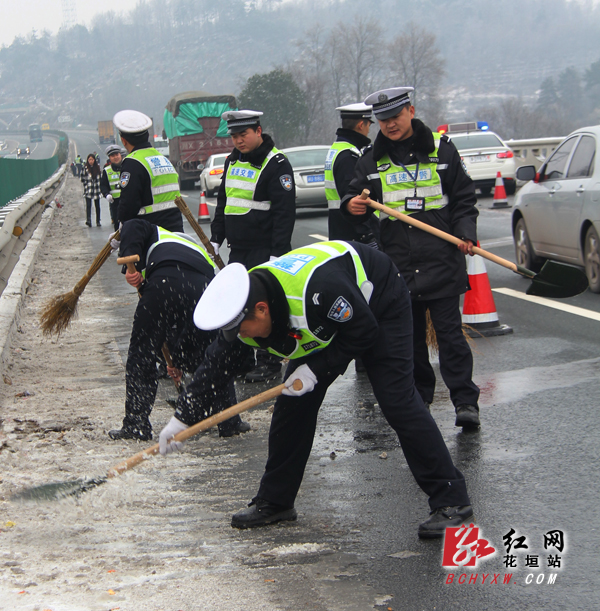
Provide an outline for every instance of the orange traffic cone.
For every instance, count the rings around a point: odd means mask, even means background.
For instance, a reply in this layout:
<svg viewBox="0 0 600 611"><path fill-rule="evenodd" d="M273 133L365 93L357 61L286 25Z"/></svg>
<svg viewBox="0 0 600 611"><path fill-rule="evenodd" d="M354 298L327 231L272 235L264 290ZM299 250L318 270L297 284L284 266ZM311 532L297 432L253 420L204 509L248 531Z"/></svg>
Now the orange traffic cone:
<svg viewBox="0 0 600 611"><path fill-rule="evenodd" d="M500 324L485 265L484 259L478 255L467 256L467 268L471 290L465 294L462 316L463 325L467 325L465 330L469 336L474 338L482 336L497 336L512 333L513 329L507 325Z"/></svg>
<svg viewBox="0 0 600 611"><path fill-rule="evenodd" d="M198 223L206 222L210 222L210 216L205 196L205 192L202 190L200 197L198 217Z"/></svg>
<svg viewBox="0 0 600 611"><path fill-rule="evenodd" d="M498 208L509 207L505 188L503 180L500 172L498 170L495 184L493 204L492 205L493 208Z"/></svg>

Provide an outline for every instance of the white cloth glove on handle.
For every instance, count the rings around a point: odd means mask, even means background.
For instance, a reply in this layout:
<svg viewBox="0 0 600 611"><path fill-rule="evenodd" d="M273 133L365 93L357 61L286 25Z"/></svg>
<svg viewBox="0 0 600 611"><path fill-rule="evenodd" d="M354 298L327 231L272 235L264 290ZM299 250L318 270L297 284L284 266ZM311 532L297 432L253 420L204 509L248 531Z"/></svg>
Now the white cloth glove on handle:
<svg viewBox="0 0 600 611"><path fill-rule="evenodd" d="M113 203L114 201L114 200L113 196L109 193L108 195L107 193L106 199L109 203Z"/></svg>
<svg viewBox="0 0 600 611"><path fill-rule="evenodd" d="M278 259L278 257L271 255L269 261L273 261L277 259Z"/></svg>
<svg viewBox="0 0 600 611"><path fill-rule="evenodd" d="M115 236L117 232L114 232L109 235L108 239L110 242L111 248L111 252L118 251L120 247L120 240L118 240L114 239L114 235ZM121 222L119 226L119 231L122 229L123 225Z"/></svg>
<svg viewBox="0 0 600 611"><path fill-rule="evenodd" d="M172 440L173 436L188 428L188 426L173 416L167 425L164 427L159 436L159 453L164 456L169 453L182 450L183 442Z"/></svg>
<svg viewBox="0 0 600 611"><path fill-rule="evenodd" d="M219 246L217 243L211 242L210 242L214 250L215 256L219 254Z"/></svg>
<svg viewBox="0 0 600 611"><path fill-rule="evenodd" d="M301 396L313 390L318 381L314 373L307 364L303 364L294 371L284 382L286 387L282 392L283 395L292 396ZM293 384L296 380L300 380L303 386L300 390L296 390L293 388Z"/></svg>

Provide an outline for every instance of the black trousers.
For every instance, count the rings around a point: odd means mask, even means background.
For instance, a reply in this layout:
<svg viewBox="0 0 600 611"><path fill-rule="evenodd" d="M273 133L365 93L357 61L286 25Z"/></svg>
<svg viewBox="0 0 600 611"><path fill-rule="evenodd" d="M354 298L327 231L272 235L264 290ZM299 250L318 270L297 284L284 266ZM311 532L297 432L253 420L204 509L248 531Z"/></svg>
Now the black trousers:
<svg viewBox="0 0 600 611"><path fill-rule="evenodd" d="M361 355L375 395L386 419L397 434L407 462L417 483L428 496L431 510L441 507L470 504L463 475L454 465L437 425L426 408L414 385L413 376L412 332L410 299L404 282L399 279L391 289L397 292L396 308L386 313L386 318L379 321L378 336L373 348ZM276 402L269 435L269 451L267 463L257 496L270 502L287 507L293 506L311 450L316 427L318 412L328 388L338 376L333 374L319 380L313 391L300 397L280 396ZM285 378L304 361L310 366L310 357L290 362Z"/></svg>
<svg viewBox="0 0 600 611"><path fill-rule="evenodd" d="M111 203L109 203L109 208L111 220L115 231L117 231L119 227L118 214L118 208L119 202L117 198Z"/></svg>
<svg viewBox="0 0 600 611"><path fill-rule="evenodd" d="M86 197L86 219L89 224L91 224L92 198ZM101 213L100 204L100 199L94 199L95 208L96 212L96 224L100 223L100 211Z"/></svg>
<svg viewBox="0 0 600 611"><path fill-rule="evenodd" d="M412 301L414 336L414 374L416 387L424 402L432 403L435 389L436 377L429 360L429 353L426 343L426 311L429 307L432 322L436 333L439 350L440 373L450 392L450 396L454 406L466 404L478 407L479 389L472 381L473 361L472 352L462 331L462 323L458 296L439 299L420 301Z"/></svg>
<svg viewBox="0 0 600 611"><path fill-rule="evenodd" d="M164 341L169 344L175 364L181 363L184 359L189 361L188 371L194 371L216 334L198 330L193 323L193 313L207 280L203 274L189 270L182 271L176 268L160 268L153 273L143 287L142 294L135 312L126 367L126 394L124 428L146 434L151 432L152 428L149 418L155 400L158 384L156 365ZM222 404L226 407L235 403L235 394L232 381ZM219 426L226 429L235 425L240 420L238 415ZM175 353L172 348L176 343L178 349Z"/></svg>

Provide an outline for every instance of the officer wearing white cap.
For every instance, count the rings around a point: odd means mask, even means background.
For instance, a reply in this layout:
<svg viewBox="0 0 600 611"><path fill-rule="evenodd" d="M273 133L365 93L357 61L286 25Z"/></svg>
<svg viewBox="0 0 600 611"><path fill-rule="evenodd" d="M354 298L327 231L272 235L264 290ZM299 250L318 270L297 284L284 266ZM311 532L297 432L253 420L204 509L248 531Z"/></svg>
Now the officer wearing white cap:
<svg viewBox="0 0 600 611"><path fill-rule="evenodd" d="M143 113L132 110L122 110L113 117L113 122L119 133L123 144L129 153L122 163L120 181L120 193L118 209L118 221L122 223L132 218L141 218L171 231L183 231L183 221L181 213L174 201L176 197L180 196L178 176L170 161L150 145L149 138L149 130L152 125L151 119Z"/></svg>
<svg viewBox="0 0 600 611"><path fill-rule="evenodd" d="M230 247L229 263L237 262L242 264L248 269L282 255L291 249L291 241L295 220L295 191L293 170L288 160L276 147L271 137L262 131L260 120L263 112L251 110L225 111L221 118L226 121L235 148L225 162L222 181L217 198L217 206L211 228L211 241L217 252L222 243L226 240ZM258 350L256 368L249 364L252 369L246 376L247 382L262 382L273 378L281 373L280 359Z"/></svg>
<svg viewBox="0 0 600 611"><path fill-rule="evenodd" d="M472 246L477 242L476 229L477 211L474 184L466 172L458 152L447 136L434 133L419 120L414 118L415 110L408 97L413 87L397 87L375 92L364 100L371 106L381 129L372 148L358 160L354 177L342 202L342 210L357 222L364 222L374 211L363 203L359 196L365 188L370 190L372 199L462 239L466 242L457 248L446 241L382 214L380 218L380 238L383 249L392 259L405 279L411 295L414 338L415 383L424 402L429 405L433 400L436 377L429 361L429 352L426 342L426 314L428 309L437 336L441 375L449 390L456 414L455 425L466 428L475 428L480 425L478 401L479 389L472 381L473 360L470 348L463 334L459 305L460 295L470 289L464 255L472 253Z"/></svg>
<svg viewBox="0 0 600 611"><path fill-rule="evenodd" d="M216 337L216 333L200 330L193 324L193 315L197 302L214 275L215 266L204 250L189 236L183 233L174 233L140 219L132 219L124 223L121 229L120 256L138 255L140 259L135 272L125 271L125 280L139 290L141 296L134 317L126 365L126 386L125 415L121 428L109 431L109 436L114 440L124 439L147 440L153 438L150 417L157 390L158 382L156 363L164 343L168 344L175 368L168 368L170 375L179 382L184 368L193 371L202 359L206 349ZM237 416L219 424L220 436L231 436L251 429ZM218 411L236 403L233 382L216 397L212 411Z"/></svg>
<svg viewBox="0 0 600 611"><path fill-rule="evenodd" d="M119 226L118 215L118 207L120 195L120 178L122 159L122 149L119 145L111 144L106 148L105 152L108 158L109 162L104 168L101 176L100 187L103 196L109 203L110 214L114 229L117 230Z"/></svg>
<svg viewBox="0 0 600 611"><path fill-rule="evenodd" d="M398 436L408 464L418 484L429 497L431 517L419 526L419 537L441 538L447 526L457 526L473 514L463 475L455 467L439 430L416 390L413 379L411 305L406 285L389 257L377 250L356 242L333 241L311 244L256 267L248 273L241 265L228 265L209 285L197 305L193 321L205 330L223 329L218 339L210 346L185 395L180 395L174 418L160 434L159 443L162 455L179 448L169 440L184 426L195 422L210 404L214 392L224 389L241 365L249 346L260 346L291 360L285 375L285 389L276 402L269 435L269 454L259 490L250 507L235 514L232 519L232 527L250 528L296 518L295 501L311 449L319 410L328 388L345 371L351 359L361 356L381 409ZM296 379L302 382L302 390L292 388Z"/></svg>
<svg viewBox="0 0 600 611"><path fill-rule="evenodd" d="M336 132L336 139L327 155L325 165L325 192L328 203L328 226L329 240L354 240L372 244L376 246L376 238L378 234L378 222L376 217L372 217L368 223L357 225L350 222L340 211L340 201L345 194L354 175L355 165L363 150L370 145L371 141L368 137L370 127L372 123L372 108L362 103L344 105L335 109L340 113L342 125Z"/></svg>

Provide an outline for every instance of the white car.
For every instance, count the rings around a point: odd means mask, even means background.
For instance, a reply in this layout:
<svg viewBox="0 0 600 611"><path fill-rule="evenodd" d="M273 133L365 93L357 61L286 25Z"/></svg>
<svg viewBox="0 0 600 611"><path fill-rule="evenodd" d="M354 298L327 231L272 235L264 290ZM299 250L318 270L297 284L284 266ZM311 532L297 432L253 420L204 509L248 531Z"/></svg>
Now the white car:
<svg viewBox="0 0 600 611"><path fill-rule="evenodd" d="M332 146L318 145L302 146L283 149L282 151L288 159L294 172L294 177L297 207L327 207L327 200L325 194L325 188L324 167L327 154Z"/></svg>
<svg viewBox="0 0 600 611"><path fill-rule="evenodd" d="M221 183L225 161L229 155L229 153L213 154L208 159L206 164L200 175L200 189L205 192L207 196L214 197L218 191Z"/></svg>
<svg viewBox="0 0 600 611"><path fill-rule="evenodd" d="M516 166L513 152L502 140L497 134L488 130L486 124L482 122L444 125L438 127L438 132L445 133L454 144L462 158L468 173L483 195L489 195L494 187L498 171L501 173L507 195L513 195L516 190L516 182L515 178Z"/></svg>

